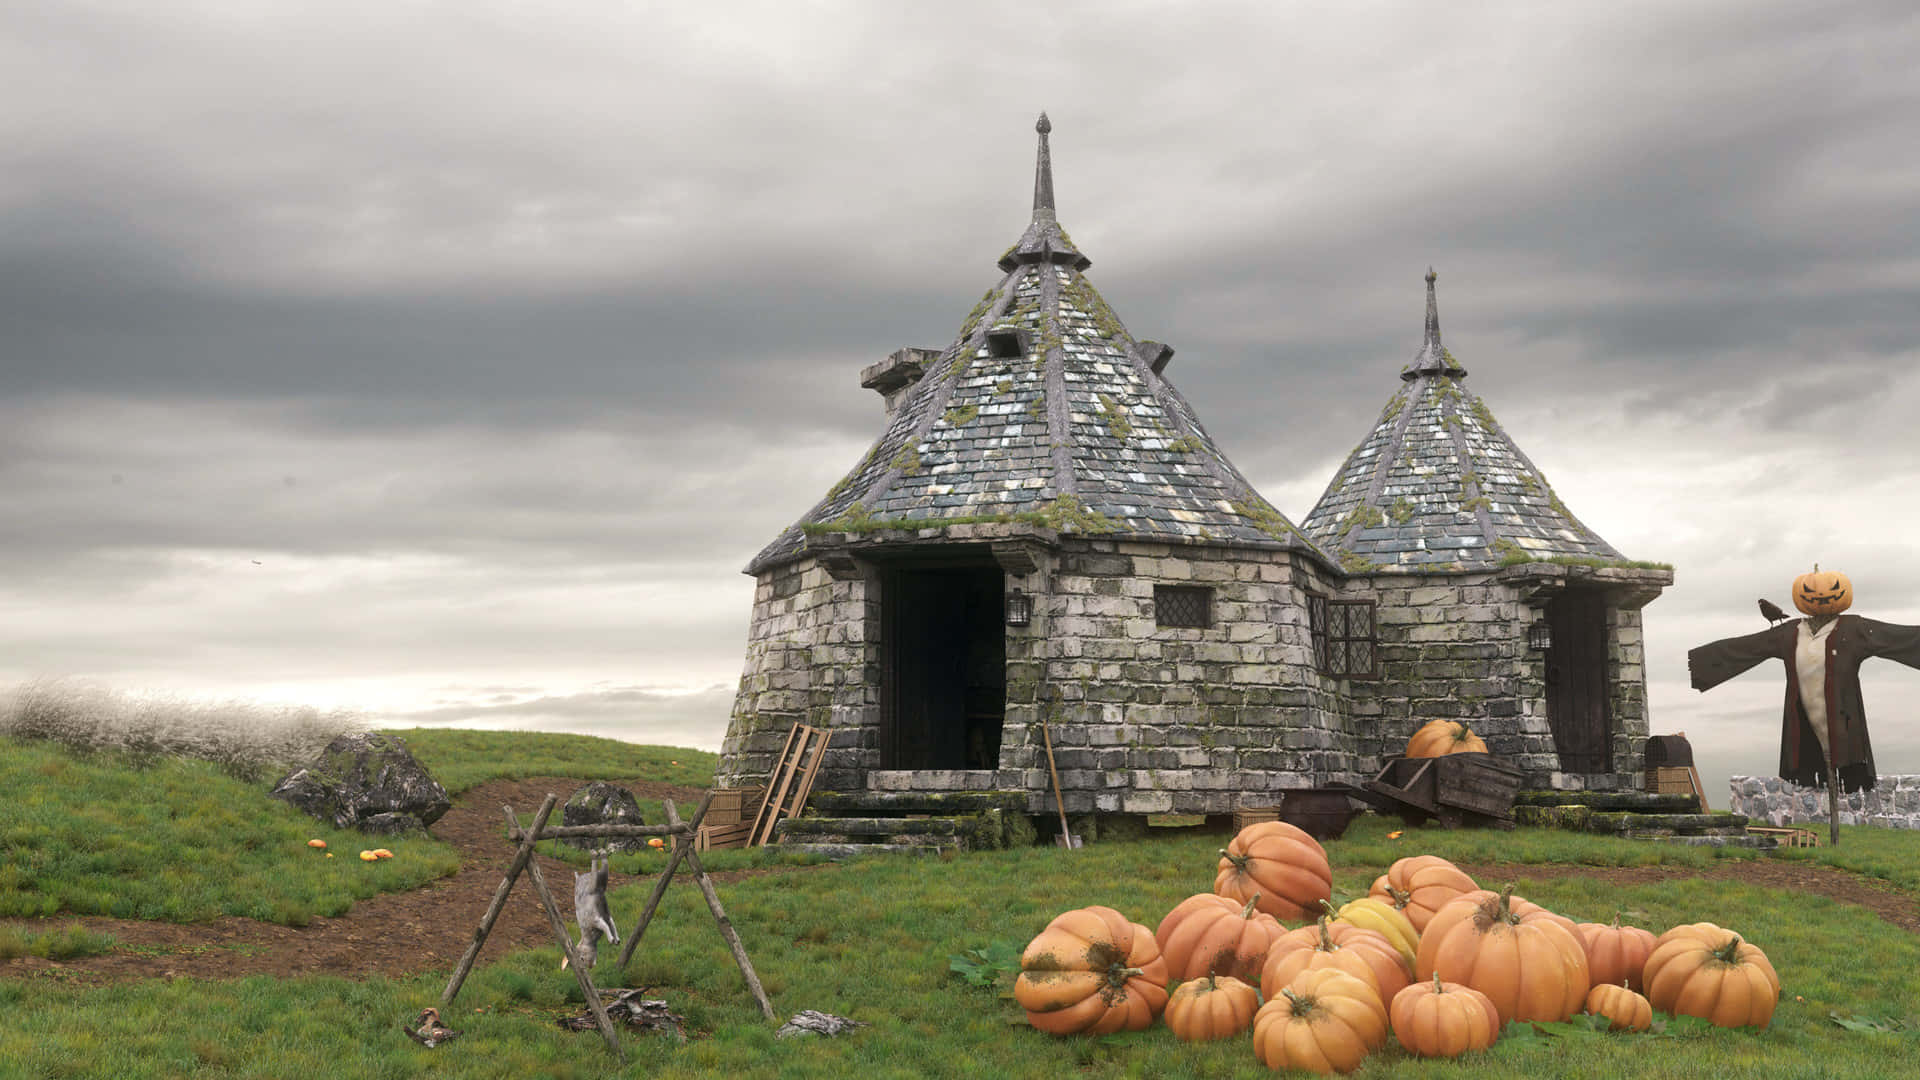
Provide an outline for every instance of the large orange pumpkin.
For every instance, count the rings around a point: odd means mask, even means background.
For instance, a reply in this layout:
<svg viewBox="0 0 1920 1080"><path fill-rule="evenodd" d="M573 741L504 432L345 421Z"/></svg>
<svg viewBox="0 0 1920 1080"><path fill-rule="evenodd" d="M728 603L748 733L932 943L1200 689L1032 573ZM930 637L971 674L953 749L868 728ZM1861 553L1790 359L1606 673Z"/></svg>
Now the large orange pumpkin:
<svg viewBox="0 0 1920 1080"><path fill-rule="evenodd" d="M1633 990L1644 992L1643 972L1646 960L1653 950L1657 938L1649 931L1638 927L1621 925L1617 913L1611 925L1595 923L1578 923L1575 928L1587 955L1590 976L1595 986L1625 983Z"/></svg>
<svg viewBox="0 0 1920 1080"><path fill-rule="evenodd" d="M1323 1074L1352 1072L1368 1054L1384 1046L1388 1029L1387 1009L1371 986L1349 974L1333 970L1305 971L1272 995L1254 1018L1254 1045L1259 1060L1271 1069L1295 1068Z"/></svg>
<svg viewBox="0 0 1920 1080"><path fill-rule="evenodd" d="M1368 894L1385 899L1401 909L1417 932L1423 934L1434 914L1448 902L1463 894L1480 889L1470 876L1446 859L1431 855L1403 857L1392 864L1387 873L1375 879Z"/></svg>
<svg viewBox="0 0 1920 1080"><path fill-rule="evenodd" d="M1462 721L1441 719L1431 721L1417 730L1408 742L1405 756L1409 758L1427 758L1462 752L1487 752L1487 744Z"/></svg>
<svg viewBox="0 0 1920 1080"><path fill-rule="evenodd" d="M1165 1022L1174 1035L1183 1041L1207 1041L1234 1037L1247 1030L1259 1006L1258 991L1236 978L1210 975L1183 982L1173 990L1165 1009Z"/></svg>
<svg viewBox="0 0 1920 1080"><path fill-rule="evenodd" d="M1820 571L1816 563L1813 571L1795 578L1791 590L1794 603L1798 610L1809 615L1836 615L1845 611L1852 604L1853 594L1850 578L1837 571Z"/></svg>
<svg viewBox="0 0 1920 1080"><path fill-rule="evenodd" d="M1033 1027L1058 1035L1079 1033L1100 1034L1147 1028L1161 1012L1167 1001L1168 970L1150 931L1108 907L1092 906L1064 913L1056 918L1028 945L1021 958L1022 970L1015 983L1015 996Z"/></svg>
<svg viewBox="0 0 1920 1080"><path fill-rule="evenodd" d="M1691 1015L1724 1027L1767 1026L1780 996L1780 979L1763 952L1732 931L1704 922L1675 927L1661 935L1645 964L1646 995L1653 1007L1675 1015Z"/></svg>
<svg viewBox="0 0 1920 1080"><path fill-rule="evenodd" d="M1412 980L1411 968L1401 957L1388 938L1378 931L1336 922L1324 915L1315 926L1291 931L1275 942L1262 969L1261 986L1265 988L1285 985L1301 971L1323 968L1337 968L1362 977L1379 992L1382 1002L1388 1001Z"/></svg>
<svg viewBox="0 0 1920 1080"><path fill-rule="evenodd" d="M1416 978L1423 981L1437 974L1444 980L1458 982L1481 991L1495 1004L1502 1026L1513 1019L1563 1021L1580 1008L1591 985L1585 953L1568 920L1512 895L1510 885L1501 894L1481 889L1448 902L1432 919L1422 937L1416 960Z"/></svg>
<svg viewBox="0 0 1920 1080"><path fill-rule="evenodd" d="M1254 823L1239 832L1221 853L1213 892L1243 903L1255 900L1257 908L1283 921L1302 921L1318 912L1320 901L1332 898L1331 872L1324 848L1303 830L1282 821Z"/></svg>
<svg viewBox="0 0 1920 1080"><path fill-rule="evenodd" d="M1442 981L1436 974L1430 982L1416 982L1399 991L1389 1003L1389 1017L1395 1037L1405 1049L1419 1057L1454 1057L1471 1050L1487 1050L1497 1039L1500 1026L1497 1009L1484 993L1462 984Z"/></svg>
<svg viewBox="0 0 1920 1080"><path fill-rule="evenodd" d="M1652 1019L1651 1006L1647 998L1622 983L1596 984L1590 991L1585 1002L1585 1011L1591 1015L1607 1017L1610 1031L1644 1031L1650 1027Z"/></svg>
<svg viewBox="0 0 1920 1080"><path fill-rule="evenodd" d="M1154 934L1173 980L1194 980L1210 974L1228 975L1258 987L1261 969L1271 944L1288 931L1272 915L1256 910L1257 897L1242 904L1214 893L1203 893L1188 897L1167 914Z"/></svg>

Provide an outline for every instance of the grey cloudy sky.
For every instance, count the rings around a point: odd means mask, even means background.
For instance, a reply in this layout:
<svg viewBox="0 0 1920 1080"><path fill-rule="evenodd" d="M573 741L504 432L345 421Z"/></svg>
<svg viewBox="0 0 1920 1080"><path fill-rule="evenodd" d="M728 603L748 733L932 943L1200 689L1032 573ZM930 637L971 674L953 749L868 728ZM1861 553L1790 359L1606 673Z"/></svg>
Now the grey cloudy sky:
<svg viewBox="0 0 1920 1080"><path fill-rule="evenodd" d="M1685 687L1686 647L1762 627L1752 605L1816 561L1852 575L1864 615L1918 623L1920 339L1920 21L1909 4L1275 5L182 3L11 3L0 35L0 680L79 674L129 688L360 704L381 720L560 728L716 747L745 643L750 555L808 508L878 434L881 406L856 373L898 346L947 344L1028 217L1035 113L1051 113L1060 213L1128 327L1179 349L1171 374L1242 471L1297 522L1371 423L1419 342L1425 267L1437 267L1445 338L1483 397L1576 513L1629 556L1675 563L1677 584L1646 610L1654 730L1688 730L1709 776L1771 771L1779 675L1760 671L1703 696ZM1878 662L1865 681L1881 770L1920 772L1919 673Z"/></svg>

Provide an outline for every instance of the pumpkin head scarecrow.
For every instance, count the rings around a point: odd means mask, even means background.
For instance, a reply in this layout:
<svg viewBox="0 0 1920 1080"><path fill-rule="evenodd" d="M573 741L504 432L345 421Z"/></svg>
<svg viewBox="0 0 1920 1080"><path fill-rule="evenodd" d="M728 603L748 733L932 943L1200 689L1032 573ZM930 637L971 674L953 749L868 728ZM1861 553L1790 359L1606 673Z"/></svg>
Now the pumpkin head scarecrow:
<svg viewBox="0 0 1920 1080"><path fill-rule="evenodd" d="M1829 785L1833 841L1837 843L1837 788L1848 792L1873 789L1876 779L1858 671L1864 659L1878 656L1920 669L1920 627L1881 622L1845 612L1854 599L1850 579L1837 571L1820 571L1816 563L1814 570L1793 580L1792 603L1806 618L1785 621L1759 633L1716 641L1688 651L1688 664L1693 688L1706 691L1772 657L1783 660L1787 672L1779 776L1805 787Z"/></svg>

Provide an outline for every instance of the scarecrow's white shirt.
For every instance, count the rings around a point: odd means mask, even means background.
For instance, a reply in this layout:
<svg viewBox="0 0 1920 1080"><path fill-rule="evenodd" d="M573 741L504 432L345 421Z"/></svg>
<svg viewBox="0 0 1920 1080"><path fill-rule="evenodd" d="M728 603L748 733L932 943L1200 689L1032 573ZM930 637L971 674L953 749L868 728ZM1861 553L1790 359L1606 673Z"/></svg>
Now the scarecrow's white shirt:
<svg viewBox="0 0 1920 1080"><path fill-rule="evenodd" d="M1816 631L1810 629L1810 620L1800 620L1795 659L1800 696L1805 714L1817 737L1823 754L1831 762L1831 754L1828 748L1828 726L1824 691L1827 659L1825 643L1837 622L1834 618Z"/></svg>

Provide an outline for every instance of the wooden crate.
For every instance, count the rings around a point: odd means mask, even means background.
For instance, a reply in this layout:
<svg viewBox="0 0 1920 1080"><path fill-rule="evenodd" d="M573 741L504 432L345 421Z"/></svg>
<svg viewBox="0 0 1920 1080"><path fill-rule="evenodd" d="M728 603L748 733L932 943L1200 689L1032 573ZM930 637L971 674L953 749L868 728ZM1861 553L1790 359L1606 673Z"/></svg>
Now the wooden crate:
<svg viewBox="0 0 1920 1080"><path fill-rule="evenodd" d="M1694 788L1690 771L1686 766L1659 766L1646 769L1645 773L1644 790L1649 793L1664 794L1694 794Z"/></svg>
<svg viewBox="0 0 1920 1080"><path fill-rule="evenodd" d="M747 846L753 823L749 821L719 825L709 822L703 822L696 836L695 850L700 851Z"/></svg>
<svg viewBox="0 0 1920 1080"><path fill-rule="evenodd" d="M731 825L750 820L757 813L765 795L765 787L749 787L751 788L713 789L713 801L709 805L703 825Z"/></svg>
<svg viewBox="0 0 1920 1080"><path fill-rule="evenodd" d="M1280 820L1279 807L1264 807L1262 808L1244 808L1236 810L1233 816L1233 823L1236 834L1250 825Z"/></svg>
<svg viewBox="0 0 1920 1080"><path fill-rule="evenodd" d="M1748 834L1771 836L1775 837L1780 846L1793 847L1813 847L1822 846L1822 842L1816 832L1809 829L1748 826L1746 830Z"/></svg>

